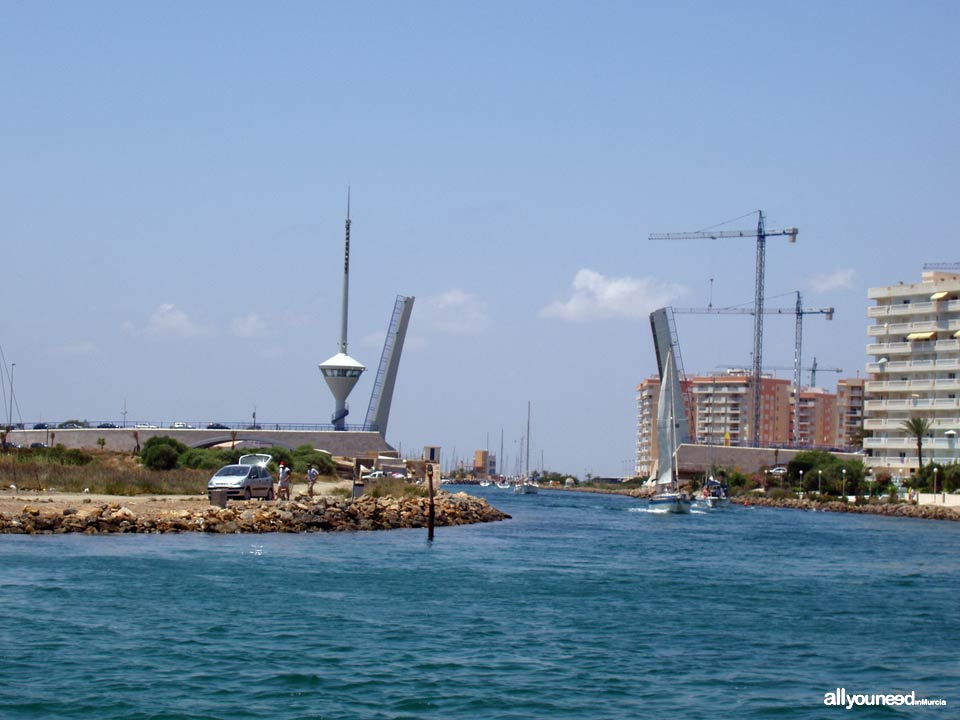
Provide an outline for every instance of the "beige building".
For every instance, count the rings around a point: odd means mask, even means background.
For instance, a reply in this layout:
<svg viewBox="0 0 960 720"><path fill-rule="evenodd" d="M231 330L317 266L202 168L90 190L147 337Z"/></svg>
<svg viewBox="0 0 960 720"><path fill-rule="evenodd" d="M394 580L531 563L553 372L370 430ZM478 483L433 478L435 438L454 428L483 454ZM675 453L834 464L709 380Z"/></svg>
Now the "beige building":
<svg viewBox="0 0 960 720"><path fill-rule="evenodd" d="M868 378L865 384L864 420L866 463L873 468L901 475L916 473L917 468L916 440L903 429L903 422L913 417L927 418L931 424L929 437L923 441L924 462L953 463L959 460L956 438L960 425L960 274L954 272L924 271L920 282L870 288L867 297L875 303L866 312L872 322L867 329L870 340L865 352L873 359L867 364Z"/></svg>

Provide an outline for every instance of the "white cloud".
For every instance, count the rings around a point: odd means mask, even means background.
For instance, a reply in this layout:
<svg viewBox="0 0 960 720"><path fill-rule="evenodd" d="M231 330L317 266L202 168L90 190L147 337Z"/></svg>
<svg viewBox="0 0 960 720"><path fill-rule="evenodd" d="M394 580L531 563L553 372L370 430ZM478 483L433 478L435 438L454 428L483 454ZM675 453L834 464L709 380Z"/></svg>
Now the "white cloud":
<svg viewBox="0 0 960 720"><path fill-rule="evenodd" d="M813 289L818 292L823 292L831 290L852 288L856 275L855 271L851 269L845 269L827 273L817 273L811 277L810 284Z"/></svg>
<svg viewBox="0 0 960 720"><path fill-rule="evenodd" d="M160 305L149 318L146 329L146 334L155 335L186 337L191 337L206 334L205 330L199 325L190 319L185 312L176 308L173 304L166 303Z"/></svg>
<svg viewBox="0 0 960 720"><path fill-rule="evenodd" d="M541 310L541 316L556 318L569 322L585 322L590 320L616 317L635 318L646 318L653 309L668 305L687 291L683 286L662 282L652 278L608 277L589 269L580 269L574 276L571 297L564 301L554 301Z"/></svg>
<svg viewBox="0 0 960 720"><path fill-rule="evenodd" d="M436 296L429 296L418 302L420 312L418 322L423 322L425 326L438 331L458 335L469 335L479 333L486 329L490 321L483 301L475 296L458 289L453 289Z"/></svg>
<svg viewBox="0 0 960 720"><path fill-rule="evenodd" d="M249 338L261 336L265 333L267 326L266 322L256 313L250 313L244 316L235 318L231 321L230 329L233 335L242 338Z"/></svg>

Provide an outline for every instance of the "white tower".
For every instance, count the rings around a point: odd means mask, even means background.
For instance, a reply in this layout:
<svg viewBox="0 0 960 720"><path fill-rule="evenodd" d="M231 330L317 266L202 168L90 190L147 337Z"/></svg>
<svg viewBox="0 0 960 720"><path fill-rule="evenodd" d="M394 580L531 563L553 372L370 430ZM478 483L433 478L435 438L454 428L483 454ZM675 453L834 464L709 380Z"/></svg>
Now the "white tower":
<svg viewBox="0 0 960 720"><path fill-rule="evenodd" d="M335 410L331 420L336 430L345 430L345 419L349 412L346 400L366 367L347 354L347 330L349 274L350 230L350 193L348 188L348 199L345 229L345 244L344 273L342 299L341 330L339 352L318 366L335 398Z"/></svg>

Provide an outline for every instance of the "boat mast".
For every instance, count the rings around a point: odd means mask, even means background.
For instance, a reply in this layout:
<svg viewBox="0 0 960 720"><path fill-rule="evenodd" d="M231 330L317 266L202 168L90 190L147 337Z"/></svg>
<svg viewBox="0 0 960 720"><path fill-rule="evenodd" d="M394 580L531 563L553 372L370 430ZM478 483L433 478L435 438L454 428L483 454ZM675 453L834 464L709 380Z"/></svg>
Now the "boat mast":
<svg viewBox="0 0 960 720"><path fill-rule="evenodd" d="M531 404L528 399L527 427L526 430L526 447L525 470L525 479L529 479L529 466L530 444L530 412Z"/></svg>
<svg viewBox="0 0 960 720"><path fill-rule="evenodd" d="M503 471L505 466L504 467L503 447L504 437L503 432L503 428L501 428L500 449L500 454L498 458L497 465L498 475L502 477L504 475Z"/></svg>

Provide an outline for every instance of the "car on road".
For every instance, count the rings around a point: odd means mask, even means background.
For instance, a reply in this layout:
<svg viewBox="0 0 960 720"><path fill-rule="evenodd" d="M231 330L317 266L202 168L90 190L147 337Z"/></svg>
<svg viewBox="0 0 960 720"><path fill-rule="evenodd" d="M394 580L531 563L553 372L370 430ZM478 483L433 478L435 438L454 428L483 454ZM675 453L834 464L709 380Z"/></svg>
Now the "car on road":
<svg viewBox="0 0 960 720"><path fill-rule="evenodd" d="M224 466L213 475L208 482L208 497L213 503L213 490L225 490L228 498L249 500L254 497L258 497L271 500L275 498L273 478L266 466L274 459L268 454L248 454L240 457L238 463Z"/></svg>
<svg viewBox="0 0 960 720"><path fill-rule="evenodd" d="M229 430L229 427L221 423L211 423L206 426L206 429L225 430Z"/></svg>
<svg viewBox="0 0 960 720"><path fill-rule="evenodd" d="M49 428L48 423L44 423L40 422L42 423L36 423L33 427L34 430L45 430Z"/></svg>
<svg viewBox="0 0 960 720"><path fill-rule="evenodd" d="M170 427L170 429L192 429L193 427L192 425L186 422L178 421L173 423Z"/></svg>
<svg viewBox="0 0 960 720"><path fill-rule="evenodd" d="M106 429L114 429L119 427L115 423L107 422L97 424L97 428Z"/></svg>

